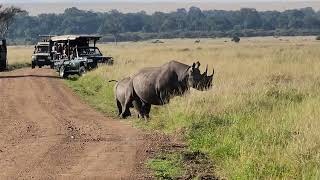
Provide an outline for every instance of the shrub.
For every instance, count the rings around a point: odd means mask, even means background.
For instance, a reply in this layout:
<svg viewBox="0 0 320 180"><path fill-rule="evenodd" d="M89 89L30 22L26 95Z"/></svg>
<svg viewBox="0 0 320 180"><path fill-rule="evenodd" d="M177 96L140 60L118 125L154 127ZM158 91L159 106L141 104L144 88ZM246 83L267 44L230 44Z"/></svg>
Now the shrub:
<svg viewBox="0 0 320 180"><path fill-rule="evenodd" d="M236 42L234 43L239 43L240 42L240 38L238 36L234 36L232 39L232 41Z"/></svg>

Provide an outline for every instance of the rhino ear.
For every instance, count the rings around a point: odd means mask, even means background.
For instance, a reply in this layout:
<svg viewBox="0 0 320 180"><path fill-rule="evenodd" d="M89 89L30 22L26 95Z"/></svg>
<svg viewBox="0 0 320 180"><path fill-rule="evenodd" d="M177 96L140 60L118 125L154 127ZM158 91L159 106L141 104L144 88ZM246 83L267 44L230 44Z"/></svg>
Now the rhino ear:
<svg viewBox="0 0 320 180"><path fill-rule="evenodd" d="M194 64L193 62L192 69L194 69L196 65L195 62Z"/></svg>

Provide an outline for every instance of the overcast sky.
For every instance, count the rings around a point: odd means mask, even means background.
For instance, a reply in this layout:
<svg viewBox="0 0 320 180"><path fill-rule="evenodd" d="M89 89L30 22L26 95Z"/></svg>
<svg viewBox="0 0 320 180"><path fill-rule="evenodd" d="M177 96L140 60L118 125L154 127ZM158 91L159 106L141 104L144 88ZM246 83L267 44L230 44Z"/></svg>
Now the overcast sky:
<svg viewBox="0 0 320 180"><path fill-rule="evenodd" d="M320 0L222 0L224 1L218 0L174 0L0 0L0 3L19 3L44 2L72 2L76 3L83 2L185 2L183 3L188 2L278 2L292 2L311 1L315 2Z"/></svg>

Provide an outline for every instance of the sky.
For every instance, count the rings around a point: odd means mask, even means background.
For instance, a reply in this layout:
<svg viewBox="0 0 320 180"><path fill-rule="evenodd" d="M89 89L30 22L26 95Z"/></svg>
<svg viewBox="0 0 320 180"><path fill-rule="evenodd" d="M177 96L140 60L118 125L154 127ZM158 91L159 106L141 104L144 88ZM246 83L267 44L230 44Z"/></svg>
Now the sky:
<svg viewBox="0 0 320 180"><path fill-rule="evenodd" d="M36 15L44 13L63 13L66 8L76 7L82 10L87 10L99 12L104 12L115 9L125 13L132 12L137 12L144 11L151 14L157 11L166 12L170 12L174 11L178 8L183 8L188 9L193 6L199 7L203 10L210 10L214 9L227 10L238 10L241 8L254 8L259 11L272 10L282 11L290 9L297 9L307 7L312 7L316 10L320 10L320 0L0 0L0 4L4 4L4 6L9 6L13 5L28 11L30 15Z"/></svg>
<svg viewBox="0 0 320 180"><path fill-rule="evenodd" d="M278 2L293 2L310 1L315 2L320 0L222 0L186 0L188 1L184 0L88 0L90 1L86 0L0 0L0 3L28 3L37 2L37 3L41 2L43 3L48 2L52 3L53 2L71 2L75 3L84 2L185 2L224 2L222 3L228 2L232 3L233 2Z"/></svg>

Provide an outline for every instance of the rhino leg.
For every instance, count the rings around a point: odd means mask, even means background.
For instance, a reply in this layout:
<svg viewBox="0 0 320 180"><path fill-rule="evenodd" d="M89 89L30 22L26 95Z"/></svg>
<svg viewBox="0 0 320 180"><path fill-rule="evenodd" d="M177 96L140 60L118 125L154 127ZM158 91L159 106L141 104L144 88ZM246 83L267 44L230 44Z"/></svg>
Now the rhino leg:
<svg viewBox="0 0 320 180"><path fill-rule="evenodd" d="M141 100L135 100L132 102L134 107L136 110L138 114L138 118L144 118L143 106L143 102L142 104Z"/></svg>
<svg viewBox="0 0 320 180"><path fill-rule="evenodd" d="M122 106L119 100L117 98L116 102L119 114L118 112L118 116L120 116L122 112Z"/></svg>
<svg viewBox="0 0 320 180"><path fill-rule="evenodd" d="M150 117L149 115L151 108L151 104L145 103L144 104L144 108L143 106L144 112L144 113L147 119L151 118Z"/></svg>
<svg viewBox="0 0 320 180"><path fill-rule="evenodd" d="M168 104L170 100L169 95L167 91L162 91L158 94L160 94L160 97L162 105L167 104Z"/></svg>
<svg viewBox="0 0 320 180"><path fill-rule="evenodd" d="M125 118L129 116L131 116L130 110L129 110L132 105L133 101L133 98L130 96L126 96L125 102L123 108L122 107L122 112L120 116L122 117L120 118Z"/></svg>

